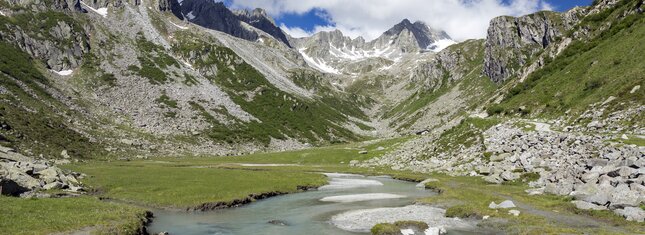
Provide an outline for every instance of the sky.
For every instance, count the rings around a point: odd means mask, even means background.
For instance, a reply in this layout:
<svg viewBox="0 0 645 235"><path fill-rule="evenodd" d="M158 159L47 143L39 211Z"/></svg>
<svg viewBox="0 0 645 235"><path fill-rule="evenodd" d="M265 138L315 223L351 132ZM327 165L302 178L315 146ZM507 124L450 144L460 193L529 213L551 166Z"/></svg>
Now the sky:
<svg viewBox="0 0 645 235"><path fill-rule="evenodd" d="M371 40L379 36L389 28L407 18L413 22L419 20L425 22L433 28L446 31L452 38L458 41L485 37L490 19L502 15L520 16L542 10L566 11L576 6L583 6L590 5L593 0L224 0L225 4L234 9L244 9L263 8L276 20L276 24L293 37L303 37L322 31L341 30L344 34L353 38L361 36L367 40Z"/></svg>

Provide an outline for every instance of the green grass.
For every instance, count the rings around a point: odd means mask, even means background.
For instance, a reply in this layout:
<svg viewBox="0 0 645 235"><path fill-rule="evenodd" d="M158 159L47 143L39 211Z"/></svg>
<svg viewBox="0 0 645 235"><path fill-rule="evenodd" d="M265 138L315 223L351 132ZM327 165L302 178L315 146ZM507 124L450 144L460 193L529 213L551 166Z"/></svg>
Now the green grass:
<svg viewBox="0 0 645 235"><path fill-rule="evenodd" d="M401 234L401 229L411 228L415 228L420 231L424 231L430 227L424 222L414 221L398 221L392 224L390 223L380 223L374 226L371 230L371 234L376 235L396 235Z"/></svg>
<svg viewBox="0 0 645 235"><path fill-rule="evenodd" d="M39 84L49 85L48 81L40 71L39 63L29 58L27 54L12 46L5 43L0 43L0 51L4 52L0 59L0 71L7 75L0 75L0 84L12 93L0 95L0 123L9 127L0 130L0 143L14 148L23 153L28 150L35 155L41 154L50 158L59 158L62 150L67 150L72 157L88 157L103 153L100 147L90 142L88 138L75 131L65 122L66 118L60 116L57 112L66 113L70 115L74 115L73 111L68 110L66 106L62 104L48 94ZM23 89L15 80L20 81L38 97L33 96Z"/></svg>
<svg viewBox="0 0 645 235"><path fill-rule="evenodd" d="M281 170L261 171L238 169L212 168L200 168L200 166L185 166L181 164L172 164L149 162L116 163L100 162L92 162L88 164L70 166L74 170L86 173L90 176L84 182L99 191L103 192L103 196L115 199L157 207L187 208L194 207L207 203L228 202L246 197L251 194L257 193L280 192L298 192L298 186L321 186L327 181L323 175L317 174Z"/></svg>
<svg viewBox="0 0 645 235"><path fill-rule="evenodd" d="M628 10L635 1L621 1L621 7L613 8L600 16L593 16L582 24L594 29L595 22L594 17L602 17L602 26L607 22L612 22L612 26L608 29L600 32L591 31L597 35L588 40L575 41L555 59L546 61L546 65L529 76L525 82L517 84L506 96L504 101L498 106L488 108L493 113L517 113L518 107L525 106L532 110L540 110L540 116L558 116L569 110L573 113L579 113L587 109L590 104L605 101L610 95L619 98L610 104L608 111L624 109L633 103L640 104L645 100L645 92L642 90L630 95L630 90L637 85L644 86L645 78L644 53L639 53L645 49L641 39L645 37L645 20L639 13L620 18L622 11ZM643 118L633 121L639 124L643 124Z"/></svg>
<svg viewBox="0 0 645 235"><path fill-rule="evenodd" d="M89 197L46 199L25 199L1 196L0 198L0 233L5 234L49 234L59 232L67 232L89 227L93 228L100 234L137 234L146 215L146 211L140 208L119 204L104 202L94 198Z"/></svg>
<svg viewBox="0 0 645 235"><path fill-rule="evenodd" d="M247 197L249 194L269 192L296 192L299 186L319 186L326 183L326 178L321 174L311 172L323 172L327 170L347 170L349 161L356 159L364 160L380 156L391 149L405 139L390 139L363 146L359 144L341 145L297 151L259 154L237 157L160 158L152 160L121 162L94 161L65 166L73 170L90 175L84 181L103 196L150 206L182 208L193 207L206 203L225 202ZM285 167L244 167L234 163L250 163L299 164L299 166ZM362 149L368 150L369 154L357 154ZM385 150L378 151L377 147L384 147Z"/></svg>

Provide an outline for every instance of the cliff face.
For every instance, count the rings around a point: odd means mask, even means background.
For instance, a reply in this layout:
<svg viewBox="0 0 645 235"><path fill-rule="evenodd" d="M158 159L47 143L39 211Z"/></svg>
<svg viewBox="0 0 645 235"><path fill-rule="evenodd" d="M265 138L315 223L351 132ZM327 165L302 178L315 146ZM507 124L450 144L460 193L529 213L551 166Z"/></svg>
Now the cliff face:
<svg viewBox="0 0 645 235"><path fill-rule="evenodd" d="M501 83L518 74L520 68L529 63L533 58L544 50L548 46L561 38L567 26L565 23L563 15L559 13L549 12L540 12L530 15L524 16L517 18L504 16L495 18L491 21L487 36L485 47L484 73L497 83Z"/></svg>

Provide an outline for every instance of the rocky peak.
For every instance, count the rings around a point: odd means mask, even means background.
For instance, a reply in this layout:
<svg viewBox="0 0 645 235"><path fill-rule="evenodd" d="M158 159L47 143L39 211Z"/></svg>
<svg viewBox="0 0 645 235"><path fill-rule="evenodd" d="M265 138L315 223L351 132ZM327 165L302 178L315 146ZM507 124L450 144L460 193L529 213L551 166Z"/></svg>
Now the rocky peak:
<svg viewBox="0 0 645 235"><path fill-rule="evenodd" d="M451 39L446 32L432 29L424 23L420 21L413 23L407 19L405 19L388 30L380 37L376 39L376 41L385 42L391 42L390 40L396 41L398 38L404 42L397 43L405 47L413 47L415 46L422 50L430 47L434 43L440 40L447 39Z"/></svg>
<svg viewBox="0 0 645 235"><path fill-rule="evenodd" d="M179 18L201 26L207 28L223 32L233 36L251 41L255 41L259 38L259 34L253 28L264 32L289 46L289 42L286 36L279 27L276 26L272 18L268 16L264 10L260 9L256 9L252 11L244 10L240 10L234 12L227 8L223 2L195 0L159 0L159 9L162 11L170 11ZM245 27L244 23L253 27Z"/></svg>

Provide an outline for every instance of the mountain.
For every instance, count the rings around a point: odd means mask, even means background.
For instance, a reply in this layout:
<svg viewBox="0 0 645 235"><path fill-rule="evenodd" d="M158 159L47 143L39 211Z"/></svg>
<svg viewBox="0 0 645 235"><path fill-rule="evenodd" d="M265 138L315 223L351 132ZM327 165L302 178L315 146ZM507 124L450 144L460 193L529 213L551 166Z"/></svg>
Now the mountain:
<svg viewBox="0 0 645 235"><path fill-rule="evenodd" d="M635 86L634 81L600 81L582 76L590 88L582 92L569 93L591 98L584 102L548 89L535 90L545 80L543 74L556 72L550 65L562 54L603 34L605 28L591 25L609 9L616 9L616 3L599 4L593 8L577 8L565 13L542 12L520 17L500 17L491 21L486 40L467 40L444 48L433 48L451 40L449 36L422 23L403 20L372 41L344 36L341 31L321 32L307 38L292 38L284 34L262 9L232 11L222 4L211 1L165 0L154 3L135 1L96 1L89 3L70 0L47 5L41 2L21 1L14 5L2 5L0 36L4 47L15 52L16 61L30 61L35 67L11 65L2 71L8 76L4 84L5 106L14 108L13 115L4 115L4 122L13 128L2 135L9 145L27 153L56 156L63 150L73 153L77 142L60 143L58 138L41 139L21 120L29 120L31 109L23 109L22 102L30 102L30 107L40 107L44 114L30 122L42 123L69 120L53 126L56 133L78 133L79 141L93 141L104 150L125 149L137 152L191 151L225 154L265 150L298 148L306 145L358 140L370 136L394 136L414 130L435 128L460 117L465 113L489 111L511 115L526 115L525 107L534 107L536 117L543 112L563 112L562 104L581 116L589 102L623 95L595 88L601 86L625 89ZM536 92L562 97L561 104L534 99Z"/></svg>
<svg viewBox="0 0 645 235"><path fill-rule="evenodd" d="M293 45L302 55L309 65L325 73L354 75L385 68L405 59L409 60L412 55L431 51L437 52L454 42L450 38L445 32L432 29L423 22L412 23L406 19L385 32L379 37L367 43L361 36L353 39L343 35L341 31L337 30L329 32L320 32L310 37L291 39Z"/></svg>
<svg viewBox="0 0 645 235"><path fill-rule="evenodd" d="M159 9L171 12L180 19L196 24L203 27L227 33L227 34L244 39L254 41L259 39L259 34L254 30L260 30L288 45L290 45L285 35L280 28L276 26L274 21L261 9L256 9L252 11L242 10L233 12L225 6L223 2L195 0L161 0Z"/></svg>
<svg viewBox="0 0 645 235"><path fill-rule="evenodd" d="M100 159L106 162L148 157L241 155L258 152L281 151L363 141L398 137L391 146L374 147L369 153L340 164L362 167L477 177L492 184L511 184L517 191L529 186L529 194L556 194L564 197L551 198L573 212L590 207L609 212L587 214L616 222L613 214L632 220L643 221L644 158L645 65L645 5L643 0L597 0L592 6L575 8L566 12L543 11L517 17L499 16L490 22L486 38L453 42L445 32L434 30L423 23L404 20L373 40L346 37L341 31L321 32L307 38L293 38L281 31L262 9L233 11L215 1L65 0L43 1L25 0L0 0L0 157L2 182L19 181L26 174L39 178L29 169L18 174L8 173L33 162L21 159L43 159L47 164ZM489 214L488 203L473 203L479 215L460 205L446 209L471 216ZM358 144L341 151L344 156L359 156ZM42 178L30 183L39 188ZM228 160L217 167L230 168ZM480 185L480 179L466 179ZM69 174L58 174L57 181Z"/></svg>

